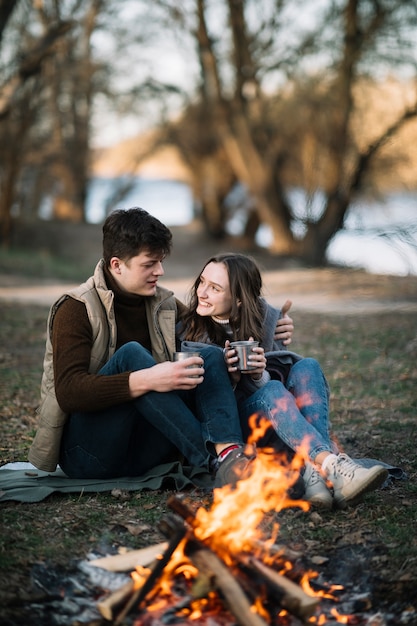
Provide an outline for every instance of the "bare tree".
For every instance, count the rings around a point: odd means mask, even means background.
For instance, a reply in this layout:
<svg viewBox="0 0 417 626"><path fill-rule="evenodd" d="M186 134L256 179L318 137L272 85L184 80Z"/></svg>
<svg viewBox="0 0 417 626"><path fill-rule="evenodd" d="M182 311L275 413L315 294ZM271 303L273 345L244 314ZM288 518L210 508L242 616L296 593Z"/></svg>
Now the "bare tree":
<svg viewBox="0 0 417 626"><path fill-rule="evenodd" d="M53 55L56 42L68 32L71 27L69 21L50 23L42 36L28 43L27 48L20 53L8 75L0 87L0 135L3 146L8 146L7 150L3 149L0 155L0 241L7 243L10 237L12 220L11 213L13 203L16 199L16 190L25 159L28 135L35 118L34 113L34 103L37 99L35 86L39 84L39 76L43 66L48 58ZM1 24L0 35L2 36L7 25L11 20L13 12L19 2L2 2L0 6Z"/></svg>
<svg viewBox="0 0 417 626"><path fill-rule="evenodd" d="M191 26L176 4L160 0L183 28L187 25L194 38L201 70L201 78L196 94L198 102L188 109L177 129L176 141L192 167L196 178L208 176L216 203L211 202L204 191L204 182L196 183L206 216L222 232L224 185L221 181L228 180L230 185L237 180L245 186L253 204L245 233L253 240L259 224L268 224L272 233L271 251L278 254L297 256L315 264L325 263L327 248L332 238L343 226L347 212L356 196L369 186L387 142L417 115L417 96L407 103L372 136L363 131L357 95L360 84L387 73L406 69L414 80L417 76L413 28L417 21L417 0L404 3L399 0L331 0L313 15L307 27L292 31L292 40L287 37L290 15L294 21L312 4L303 0L297 3L278 0L274 3L254 3L249 0L225 0L222 6L227 17L225 22L221 10L213 17L213 7L209 0L193 0L195 22ZM301 219L290 193L295 186L304 189L303 233L296 232L293 225ZM188 112L200 110L201 126L194 125L195 117L191 116L194 133L200 141L190 139ZM217 178L198 166L209 162L211 171L221 171ZM320 210L311 211L319 196ZM321 63L321 69L310 70L313 63Z"/></svg>
<svg viewBox="0 0 417 626"><path fill-rule="evenodd" d="M92 58L91 39L104 3L100 0L93 0L83 5L81 13L75 5L73 10L77 18L77 27L66 37L61 39L55 54L45 65L44 71L45 81L48 87L45 94L46 117L49 121L48 140L48 148L44 152L44 157L47 164L48 184L52 198L52 217L60 219L67 219L73 221L85 221L85 204L89 175L90 143L90 125L94 87L94 79L95 65ZM46 12L43 5L39 9L39 19L45 30L52 19L60 18L58 5L58 15Z"/></svg>
<svg viewBox="0 0 417 626"><path fill-rule="evenodd" d="M85 220L85 205L89 176L91 120L93 100L97 87L96 75L101 68L93 59L91 40L102 10L108 3L103 0L91 0L87 3L75 0L67 3L47 2L37 3L15 2L15 11L8 13L4 27L2 43L8 62L4 72L5 78L0 87L0 134L3 146L9 146L8 150L2 150L0 156L0 236L3 243L9 242L12 222L12 212L19 217L37 216L45 198L49 198L52 217L76 221Z"/></svg>
<svg viewBox="0 0 417 626"><path fill-rule="evenodd" d="M0 214L3 241L9 231L11 210L37 212L45 194L51 198L52 216L81 221L85 216L92 114L98 94L105 94L112 106L140 116L152 110L152 123L164 122L158 141L175 142L193 173L193 190L211 235L223 237L227 216L224 199L237 181L244 186L251 203L245 230L248 241L253 242L260 223L268 225L272 233L271 252L283 255L294 255L316 264L324 263L329 242L342 227L355 195L369 187L390 146L390 142L417 114L417 96L413 97L371 134L364 132L363 115L357 95L361 85L398 68L407 69L410 81L417 77L413 29L417 21L417 0L331 0L315 5L308 21L296 19L313 7L309 0L185 0L181 3L165 0L127 2L108 0L30 3L26 0L11 2L15 11L6 12L6 3L0 0L0 15L7 25L0 30L0 44L8 38L8 46L17 46L0 91L0 133L2 144L14 147L0 153L0 184L2 188ZM176 30L180 47L193 43L194 67L187 67L188 91L174 81L158 81L147 68L146 54L148 42L159 41ZM92 39L99 28L114 42L113 56L93 55ZM291 192L296 186L304 191L304 210L301 215ZM170 104L175 97L181 104L183 113L172 122ZM294 228L301 218L304 227L301 233Z"/></svg>
<svg viewBox="0 0 417 626"><path fill-rule="evenodd" d="M19 0L0 0L0 44L1 42L2 36L5 28Z"/></svg>
<svg viewBox="0 0 417 626"><path fill-rule="evenodd" d="M0 0L0 17L5 17L0 32L0 63L5 77L0 85L0 143L12 149L0 151L0 213L1 241L6 242L10 235L12 216L37 218L42 208L42 214L57 219L81 221L86 219L86 201L90 172L92 122L98 96L104 95L110 108L132 114L153 97L159 86L132 70L132 66L141 69L141 47L144 40L153 34L147 15L148 3L139 1L135 3L113 0L81 0L32 2L25 0L7 3ZM107 53L106 48L110 48L114 54ZM9 11L13 4L15 11Z"/></svg>

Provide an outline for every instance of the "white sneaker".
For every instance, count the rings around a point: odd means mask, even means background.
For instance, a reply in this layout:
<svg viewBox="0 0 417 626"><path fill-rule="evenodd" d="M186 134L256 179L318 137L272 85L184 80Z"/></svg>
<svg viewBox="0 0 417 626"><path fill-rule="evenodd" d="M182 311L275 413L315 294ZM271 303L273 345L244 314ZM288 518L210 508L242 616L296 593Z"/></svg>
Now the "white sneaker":
<svg viewBox="0 0 417 626"><path fill-rule="evenodd" d="M331 509L333 504L333 498L331 493L327 486L325 481L319 471L310 463L306 463L303 478L304 479L305 491L303 498L308 501L313 505L318 507Z"/></svg>
<svg viewBox="0 0 417 626"><path fill-rule="evenodd" d="M345 508L347 505L354 504L359 501L362 495L376 489L384 483L388 475L387 471L383 466L377 465L369 468L365 468L356 463L346 454L340 453L330 460L326 468L327 478L332 485L334 490L334 498L336 505L340 508Z"/></svg>

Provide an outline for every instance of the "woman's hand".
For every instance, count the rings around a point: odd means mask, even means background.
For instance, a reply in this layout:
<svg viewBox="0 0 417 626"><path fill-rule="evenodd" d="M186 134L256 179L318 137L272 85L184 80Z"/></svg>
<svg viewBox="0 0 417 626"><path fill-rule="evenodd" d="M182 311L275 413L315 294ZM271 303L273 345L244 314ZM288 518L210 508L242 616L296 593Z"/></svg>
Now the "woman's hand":
<svg viewBox="0 0 417 626"><path fill-rule="evenodd" d="M261 378L263 373L266 368L266 364L267 364L265 355L264 348L260 346L252 348L247 364L255 368L250 370L251 379L258 380ZM252 336L249 341L253 341Z"/></svg>
<svg viewBox="0 0 417 626"><path fill-rule="evenodd" d="M236 385L239 381L241 377L241 373L237 366L238 358L237 354L235 349L231 348L229 340L226 340L224 350L223 348L224 359L233 385Z"/></svg>
<svg viewBox="0 0 417 626"><path fill-rule="evenodd" d="M223 350L225 362L227 366L229 374L233 384L238 384L242 374L238 366L238 357L235 349L230 346L230 341L226 339L224 350ZM250 374L253 379L258 380L261 378L262 374L266 367L266 360L264 348L259 346L252 349L250 356L248 360L248 365L252 366L255 368L250 370ZM252 337L248 340L253 341Z"/></svg>
<svg viewBox="0 0 417 626"><path fill-rule="evenodd" d="M288 299L284 304L281 309L281 318L277 322L275 330L274 339L276 341L282 341L283 345L285 346L289 345L292 341L292 337L294 329L293 319L289 317L288 312L292 306L292 302Z"/></svg>

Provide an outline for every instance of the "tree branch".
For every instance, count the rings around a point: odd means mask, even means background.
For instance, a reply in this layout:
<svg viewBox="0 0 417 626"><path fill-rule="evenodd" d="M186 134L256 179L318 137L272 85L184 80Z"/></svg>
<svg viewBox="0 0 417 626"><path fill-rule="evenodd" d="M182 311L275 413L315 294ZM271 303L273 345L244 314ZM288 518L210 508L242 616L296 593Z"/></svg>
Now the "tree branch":
<svg viewBox="0 0 417 626"><path fill-rule="evenodd" d="M31 77L40 72L44 60L53 53L53 48L56 40L64 36L73 26L75 22L65 21L52 25L43 37L27 52L21 56L20 62L16 71L0 89L0 120L6 117L10 111L11 104L15 95L20 87Z"/></svg>

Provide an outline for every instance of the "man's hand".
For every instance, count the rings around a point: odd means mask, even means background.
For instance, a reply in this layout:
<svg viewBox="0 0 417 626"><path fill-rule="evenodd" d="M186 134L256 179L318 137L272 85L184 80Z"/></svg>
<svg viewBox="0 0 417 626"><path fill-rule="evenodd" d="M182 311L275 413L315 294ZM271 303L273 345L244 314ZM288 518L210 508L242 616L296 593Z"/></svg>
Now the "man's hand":
<svg viewBox="0 0 417 626"><path fill-rule="evenodd" d="M131 394L133 398L138 397L150 391L163 392L194 389L199 384L203 381L204 373L203 358L195 356L191 356L181 361L173 362L167 361L142 370L138 370L131 373L129 379L129 385ZM196 364L199 367L189 367Z"/></svg>
<svg viewBox="0 0 417 626"><path fill-rule="evenodd" d="M288 346L292 341L292 337L294 329L293 319L289 317L288 312L292 306L292 302L288 299L284 304L281 309L281 318L277 322L275 330L274 339L276 341L282 341L283 345Z"/></svg>

